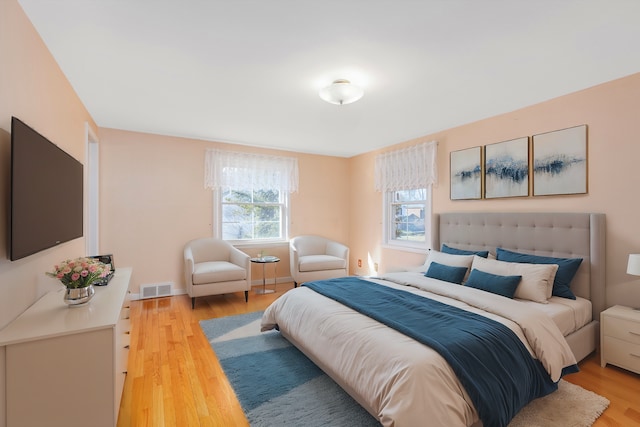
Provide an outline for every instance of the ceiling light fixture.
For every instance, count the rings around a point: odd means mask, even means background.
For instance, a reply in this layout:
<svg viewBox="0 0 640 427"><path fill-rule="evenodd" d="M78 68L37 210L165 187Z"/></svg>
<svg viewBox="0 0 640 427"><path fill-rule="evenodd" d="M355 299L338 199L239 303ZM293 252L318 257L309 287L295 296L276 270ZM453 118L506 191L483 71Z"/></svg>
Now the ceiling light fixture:
<svg viewBox="0 0 640 427"><path fill-rule="evenodd" d="M337 79L330 85L320 90L319 95L322 99L332 104L343 105L352 103L360 99L364 94L363 90L359 87L350 83L350 81L345 79Z"/></svg>

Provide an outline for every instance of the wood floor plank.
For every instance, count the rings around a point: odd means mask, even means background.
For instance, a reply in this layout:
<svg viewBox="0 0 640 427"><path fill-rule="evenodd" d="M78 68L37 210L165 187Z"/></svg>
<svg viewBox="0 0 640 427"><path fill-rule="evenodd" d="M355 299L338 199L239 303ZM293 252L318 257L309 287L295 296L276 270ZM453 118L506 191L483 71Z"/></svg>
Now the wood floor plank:
<svg viewBox="0 0 640 427"><path fill-rule="evenodd" d="M279 283L275 294L260 295L250 291L249 302L245 302L243 293L239 293L197 298L195 309L191 310L191 300L186 295L155 299L132 301L130 314L132 327L128 371L120 407L118 427L249 426L244 413L211 347L199 326L199 320L241 314L263 310L278 297L293 287L293 283ZM593 427L621 427L640 426L640 375L609 365L605 368L600 367L598 354L593 354L580 363L580 372L566 376L566 380L606 397L612 404L595 423Z"/></svg>

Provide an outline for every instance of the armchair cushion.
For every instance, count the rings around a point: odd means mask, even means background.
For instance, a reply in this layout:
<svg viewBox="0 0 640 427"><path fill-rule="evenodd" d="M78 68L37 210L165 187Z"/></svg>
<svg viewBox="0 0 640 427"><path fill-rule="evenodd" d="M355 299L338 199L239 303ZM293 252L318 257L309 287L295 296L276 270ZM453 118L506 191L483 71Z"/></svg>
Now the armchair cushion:
<svg viewBox="0 0 640 427"><path fill-rule="evenodd" d="M340 258L330 255L307 255L299 257L299 272L312 271L319 271L341 269L346 269L346 259Z"/></svg>
<svg viewBox="0 0 640 427"><path fill-rule="evenodd" d="M243 268L235 264L224 261L208 261L194 264L193 279L193 285L241 280L245 280L248 272Z"/></svg>

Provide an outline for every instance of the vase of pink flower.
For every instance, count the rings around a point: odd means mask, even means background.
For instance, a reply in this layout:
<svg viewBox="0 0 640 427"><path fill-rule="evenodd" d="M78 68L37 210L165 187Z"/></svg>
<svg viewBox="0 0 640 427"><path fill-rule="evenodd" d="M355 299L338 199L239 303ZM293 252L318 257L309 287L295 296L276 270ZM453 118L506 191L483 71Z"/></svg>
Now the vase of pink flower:
<svg viewBox="0 0 640 427"><path fill-rule="evenodd" d="M92 298L95 293L93 285L98 280L107 276L110 271L110 266L92 258L81 257L73 260L66 260L54 266L54 271L45 273L49 276L58 279L66 288L63 299L66 304L70 306L77 306L85 304Z"/></svg>

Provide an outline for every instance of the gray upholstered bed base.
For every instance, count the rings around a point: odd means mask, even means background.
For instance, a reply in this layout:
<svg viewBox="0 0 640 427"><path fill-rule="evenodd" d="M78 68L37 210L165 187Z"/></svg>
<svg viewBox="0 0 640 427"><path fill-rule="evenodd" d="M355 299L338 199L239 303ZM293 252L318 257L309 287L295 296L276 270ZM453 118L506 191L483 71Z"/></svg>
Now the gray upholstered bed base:
<svg viewBox="0 0 640 427"><path fill-rule="evenodd" d="M458 248L473 250L488 250L495 255L496 246L525 253L548 256L578 258L584 259L570 287L575 294L592 302L593 321L566 338L577 360L581 360L595 350L598 344L600 312L605 309L605 215L594 213L513 213L482 212L437 213L434 217L434 234L433 238L434 248L440 248L442 243Z"/></svg>

